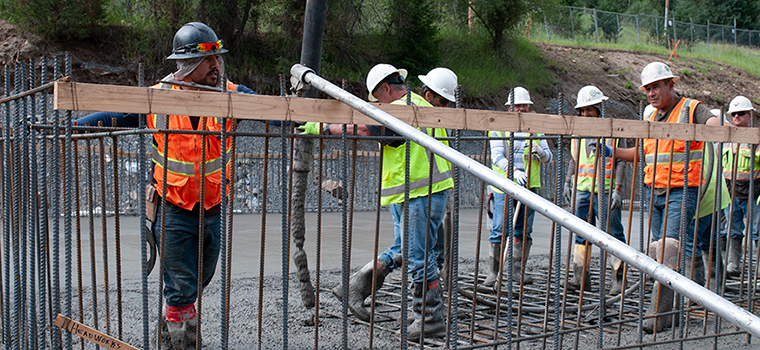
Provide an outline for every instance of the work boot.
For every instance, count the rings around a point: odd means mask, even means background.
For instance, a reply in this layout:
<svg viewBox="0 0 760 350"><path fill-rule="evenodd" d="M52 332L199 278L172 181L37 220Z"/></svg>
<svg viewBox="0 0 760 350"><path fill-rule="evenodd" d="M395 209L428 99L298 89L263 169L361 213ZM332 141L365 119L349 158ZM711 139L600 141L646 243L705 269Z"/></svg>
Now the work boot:
<svg viewBox="0 0 760 350"><path fill-rule="evenodd" d="M501 242L490 242L489 257L488 256L489 267L488 274L483 284L486 287L492 287L497 279L500 271L500 263L499 259L501 251Z"/></svg>
<svg viewBox="0 0 760 350"><path fill-rule="evenodd" d="M616 296L622 292L624 275L624 263L618 258L614 256L610 255L608 259L611 270L611 288L609 292L609 296Z"/></svg>
<svg viewBox="0 0 760 350"><path fill-rule="evenodd" d="M696 283L704 287L705 281L705 272L703 260L701 257L697 257L694 261L694 265L693 274L692 273L692 258L685 258L684 263L684 275L688 278L692 279Z"/></svg>
<svg viewBox="0 0 760 350"><path fill-rule="evenodd" d="M365 266L351 276L349 283L348 302L348 307L357 318L366 322L370 321L370 312L364 306L364 301L372 292L381 288L386 277L392 270L385 262L382 258L378 257L377 262L377 273L376 282L373 289L372 287L373 261L368 262ZM343 286L340 285L332 290L333 294L342 301L344 294Z"/></svg>
<svg viewBox="0 0 760 350"><path fill-rule="evenodd" d="M671 311L673 307L674 290L660 284L660 282L655 282L649 307L645 313L645 317ZM643 328L644 331L649 334L661 332L672 325L672 314L668 314L644 319ZM659 298L656 297L659 288Z"/></svg>
<svg viewBox="0 0 760 350"><path fill-rule="evenodd" d="M662 264L673 270L677 270L678 266L678 260L680 249L680 241L672 238L665 238L651 243L648 255L655 260L660 261L660 256L663 256ZM654 285L650 300L649 306L644 317L671 311L673 307L673 303L674 291L666 286L661 285L658 280ZM661 332L666 328L671 326L672 315L664 315L644 319L643 330L650 334L656 332ZM664 254L660 253L664 249Z"/></svg>
<svg viewBox="0 0 760 350"><path fill-rule="evenodd" d="M585 244L575 244L573 251L573 259L572 263L573 271L573 277L568 280L566 287L568 291L572 291L579 290L583 283L583 291L591 291L591 284L589 271L587 261L588 263L588 256L587 251L591 247Z"/></svg>
<svg viewBox="0 0 760 350"><path fill-rule="evenodd" d="M512 259L513 267L512 274L515 285L519 285L520 281L520 277L523 272L522 267L522 263L528 259L530 254L530 250L532 246L532 240L528 239L525 243L524 252L523 249L523 239L515 237L514 239L510 240L514 245L513 250L513 261ZM523 279L523 284L529 284L533 283L533 279L531 275L527 274L524 274ZM508 250L504 250L504 255L508 254Z"/></svg>
<svg viewBox="0 0 760 350"><path fill-rule="evenodd" d="M741 273L741 267L742 249L743 237L731 237L728 249L728 261L726 269L726 273L727 277L738 277Z"/></svg>
<svg viewBox="0 0 760 350"><path fill-rule="evenodd" d="M446 325L441 312L442 307L441 290L438 280L433 280L426 283L414 282L414 288L412 304L412 308L414 319L413 323L408 328L408 340L418 342L421 335L425 338L438 338L446 336ZM424 303L422 298L423 288L427 287Z"/></svg>

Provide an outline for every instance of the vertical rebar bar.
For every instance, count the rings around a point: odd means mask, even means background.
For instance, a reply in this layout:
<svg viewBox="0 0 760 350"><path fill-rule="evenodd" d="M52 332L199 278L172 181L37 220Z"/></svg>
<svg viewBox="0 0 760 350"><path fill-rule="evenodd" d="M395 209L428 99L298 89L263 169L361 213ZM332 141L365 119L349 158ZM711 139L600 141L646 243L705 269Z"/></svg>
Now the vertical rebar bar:
<svg viewBox="0 0 760 350"><path fill-rule="evenodd" d="M122 331L123 319L122 300L122 275L121 242L120 219L119 173L118 169L119 163L118 137L112 136L112 153L113 185L114 226L114 244L116 267L117 318L117 325L118 329L117 334L119 339L123 339ZM112 123L113 128L117 126L115 117Z"/></svg>
<svg viewBox="0 0 760 350"><path fill-rule="evenodd" d="M4 229L3 232L3 255L4 281L3 286L4 291L3 295L4 343L10 347L12 340L11 330L10 287L11 282L10 277L10 261L11 251L9 248L11 240L11 214L10 203L13 203L12 193L13 189L12 177L11 172L13 168L11 158L11 116L10 103L4 103L5 118L4 133L4 182L5 188L4 192L5 198L4 215L7 220L3 220ZM10 70L8 65L4 66L5 77L4 92L6 97L10 95Z"/></svg>
<svg viewBox="0 0 760 350"><path fill-rule="evenodd" d="M103 137L98 137L99 153L99 165L100 189L101 193L100 204L102 248L101 255L102 255L103 277L103 291L104 301L103 308L105 320L104 321L106 333L111 335L110 324L110 297L109 278L108 255L107 213L106 175L105 146L105 141Z"/></svg>
<svg viewBox="0 0 760 350"><path fill-rule="evenodd" d="M148 285L148 248L146 244L148 241L148 234L154 234L149 231L146 210L146 198L142 198L141 196L147 188L148 164L146 159L145 134L141 133L138 136L138 170L139 178L137 191L138 195L140 218L140 245L141 269L142 320L143 349L150 349L149 314ZM142 64L138 65L138 87L144 87L144 68ZM138 116L138 125L139 129L146 129L146 116L142 114ZM95 290L94 261L94 251L93 252L93 290ZM88 157L90 153L89 140L88 140ZM90 185L90 195L92 186ZM92 245L92 249L94 250L94 245Z"/></svg>
<svg viewBox="0 0 760 350"><path fill-rule="evenodd" d="M554 349L557 350L561 349L560 340L560 320L562 313L560 309L561 292L560 283L561 280L560 275L562 255L561 252L561 234L562 230L560 225L555 224L554 231L554 260L554 269L557 273L554 277L555 281L554 296L554 307L555 311L553 337ZM557 138L557 148L555 198L555 204L561 207L563 200L562 194L563 192L563 182L565 178L564 153L564 137L560 134ZM564 92L559 92L558 115L561 115L564 110ZM547 280L547 292L552 288Z"/></svg>
<svg viewBox="0 0 760 350"><path fill-rule="evenodd" d="M39 288L39 326L41 329L41 334L38 339L40 348L45 348L48 344L47 340L48 330L46 311L48 304L49 287L48 278L49 250L48 243L48 214L49 214L47 170L49 144L47 140L44 136L48 134L45 130L40 133L43 137L41 142L38 180L40 185L39 192L40 209L42 213L42 217L40 223L41 229L38 248L39 267L40 269L38 278ZM41 114L40 125L45 125L48 121L48 115L47 94L43 93L40 95L41 101ZM40 81L41 85L47 84L47 58L43 56L40 62L41 69L40 76ZM41 252L48 252L47 255Z"/></svg>
<svg viewBox="0 0 760 350"><path fill-rule="evenodd" d="M53 209L52 216L52 252L53 256L52 267L52 281L51 285L52 301L52 306L50 315L51 319L60 312L60 206L60 176L56 173L60 171L60 140L58 137L60 133L60 114L57 110L53 110L53 135L51 151L53 158L50 170L53 181L53 184L51 193L52 201L51 205ZM60 330L56 328L52 328L52 340L53 348L59 348L61 334ZM60 56L56 56L54 63L54 77L60 76Z"/></svg>
<svg viewBox="0 0 760 350"><path fill-rule="evenodd" d="M227 168L228 163L227 140L227 131L228 123L234 123L234 119L222 118L220 145L221 170L220 209L220 219L219 221L221 274L220 283L221 294L220 303L221 323L220 321L221 349L228 349L228 319L229 313L227 309L227 299L229 293L227 276L229 267L227 259L228 254L227 247L229 243L227 240L227 231L228 205L227 187L229 183ZM222 85L226 88L227 84L223 83ZM226 77L222 80L226 82Z"/></svg>
<svg viewBox="0 0 760 350"><path fill-rule="evenodd" d="M286 123L282 123L281 128L280 143L281 141L280 174L281 204L282 253L281 251L282 261L282 320L283 326L282 333L283 337L282 342L282 346L283 350L288 350L288 294L289 254L288 220L287 216L288 210L288 176L288 172L286 159L287 151L287 140L286 136L287 128ZM284 90L284 78L281 78L281 90Z"/></svg>
<svg viewBox="0 0 760 350"><path fill-rule="evenodd" d="M72 293L72 246L72 211L71 194L65 198L64 224L65 226L65 278L66 282L64 292L64 312L68 317L72 317L72 309L71 305ZM72 116L71 111L65 111L65 141L64 145L67 153L66 159L73 160L73 153L71 148L72 140ZM65 175L64 182L65 192L69 194L73 193L71 189L73 185L73 165L69 160L64 166ZM69 52L65 52L65 71L67 76L71 76L71 57ZM64 331L65 349L71 349L72 343L72 334Z"/></svg>
<svg viewBox="0 0 760 350"><path fill-rule="evenodd" d="M29 240L29 271L28 276L29 294L28 347L32 349L39 348L38 338L40 337L37 321L37 288L35 276L39 273L36 262L38 258L43 253L38 249L40 232L39 227L40 218L39 213L38 191L37 172L37 143L36 132L32 132L30 127L29 135L30 145L28 150L29 156L29 168L28 179L30 187L29 194L29 223L30 227ZM29 125L37 125L37 96L36 94L29 97ZM29 59L29 88L32 89L36 87L36 67L34 59Z"/></svg>

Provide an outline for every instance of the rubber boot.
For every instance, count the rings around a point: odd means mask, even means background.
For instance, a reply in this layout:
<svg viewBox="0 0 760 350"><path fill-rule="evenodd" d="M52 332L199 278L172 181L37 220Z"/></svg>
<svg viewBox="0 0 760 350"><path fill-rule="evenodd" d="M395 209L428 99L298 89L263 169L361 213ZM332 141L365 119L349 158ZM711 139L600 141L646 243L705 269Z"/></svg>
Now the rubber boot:
<svg viewBox="0 0 760 350"><path fill-rule="evenodd" d="M364 306L364 300L373 292L381 288L386 277L392 270L385 262L382 258L378 257L377 262L377 273L376 282L373 289L372 286L373 261L368 262L365 266L351 276L349 283L348 302L348 307L357 318L366 322L370 321L370 312ZM341 302L344 295L343 285L340 285L332 290L333 293Z"/></svg>
<svg viewBox="0 0 760 350"><path fill-rule="evenodd" d="M418 342L421 335L425 338L429 338L434 337L438 338L446 336L446 325L443 317L441 311L443 305L441 297L441 289L438 280L433 280L426 283L414 282L414 288L412 304L412 308L414 319L413 323L408 328L408 340ZM427 286L427 290L424 301L422 297L423 287Z"/></svg>
<svg viewBox="0 0 760 350"><path fill-rule="evenodd" d="M696 283L704 287L705 281L705 272L703 260L700 256L694 260L694 268L692 274L692 258L685 258L684 263L684 275L688 278L692 279Z"/></svg>
<svg viewBox="0 0 760 350"><path fill-rule="evenodd" d="M567 290L572 291L579 290L583 280L583 291L591 291L591 284L589 271L587 261L587 249L591 248L585 244L575 244L573 251L573 259L572 263L573 271L573 277L569 279L566 286Z"/></svg>
<svg viewBox="0 0 760 350"><path fill-rule="evenodd" d="M611 288L609 292L609 296L616 296L622 292L624 275L624 263L618 258L614 256L609 256L609 263L611 270Z"/></svg>
<svg viewBox="0 0 760 350"><path fill-rule="evenodd" d="M678 267L678 260L680 249L680 242L672 238L665 238L663 248L663 239L650 243L649 257L659 261L662 254L663 258L662 264L676 271ZM655 282L653 290L651 294L649 306L644 317L671 311L673 308L673 303L674 291L666 286L662 285L658 282ZM672 315L663 315L644 319L643 330L648 333L660 332L671 326ZM664 254L660 253L664 248Z"/></svg>
<svg viewBox="0 0 760 350"><path fill-rule="evenodd" d="M523 240L520 238L515 238L510 241L514 244L513 251L513 261L512 259L513 267L512 274L515 285L519 285L520 277L523 271L522 266L523 261L527 261L529 257L532 244L532 240L530 239L525 242L524 252L523 249ZM523 284L529 284L533 283L533 279L531 275L527 274L524 274L523 279ZM507 255L508 254L508 250L505 250L504 254Z"/></svg>
<svg viewBox="0 0 760 350"><path fill-rule="evenodd" d="M658 282L655 282L649 307L645 313L645 317L657 314L671 311L673 307L674 290L662 285ZM643 329L646 333L651 334L655 332L661 332L672 325L672 315L668 314L644 319ZM659 298L657 299L657 294L659 288Z"/></svg>
<svg viewBox="0 0 760 350"><path fill-rule="evenodd" d="M743 237L731 237L730 242L728 249L728 261L727 265L726 270L727 277L738 277L741 273L741 267L742 249Z"/></svg>
<svg viewBox="0 0 760 350"><path fill-rule="evenodd" d="M483 284L486 287L492 287L497 279L500 271L500 263L499 258L501 251L501 242L490 242L489 255L488 259L489 265L489 269L488 274Z"/></svg>

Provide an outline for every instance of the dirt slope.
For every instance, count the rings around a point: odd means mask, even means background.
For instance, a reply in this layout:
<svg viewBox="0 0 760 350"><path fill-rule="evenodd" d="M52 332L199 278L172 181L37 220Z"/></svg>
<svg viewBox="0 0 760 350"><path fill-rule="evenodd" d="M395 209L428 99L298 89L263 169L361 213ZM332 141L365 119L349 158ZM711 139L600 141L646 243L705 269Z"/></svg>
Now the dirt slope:
<svg viewBox="0 0 760 350"><path fill-rule="evenodd" d="M531 91L537 113L556 113L558 92L564 92L566 106L563 114L573 114L577 91L584 85L595 84L612 101L608 106L608 114L620 118L636 118L639 102L646 99L637 89L640 83L639 73L647 63L654 61L666 61L668 57L648 53L606 49L594 49L542 44L536 44L544 53L544 61L551 67L558 83L546 91ZM42 55L51 56L71 51L74 81L122 85L137 85L137 65L124 59L124 48L112 43L100 44L92 42L82 42L77 44L35 43L40 41L32 37L28 40L23 33L5 20L0 20L0 49L0 63L12 66L16 62L34 58L37 62ZM681 95L701 100L711 108L716 108L740 94L760 102L760 78L752 76L745 71L720 63L691 58L682 58L676 62L668 63L674 72L683 78L676 84L676 90ZM506 86L503 92L486 96L464 96L464 107L482 109L488 108L502 109L508 94ZM363 87L363 82L349 83L349 90L358 94ZM146 77L163 76L169 72L146 72Z"/></svg>

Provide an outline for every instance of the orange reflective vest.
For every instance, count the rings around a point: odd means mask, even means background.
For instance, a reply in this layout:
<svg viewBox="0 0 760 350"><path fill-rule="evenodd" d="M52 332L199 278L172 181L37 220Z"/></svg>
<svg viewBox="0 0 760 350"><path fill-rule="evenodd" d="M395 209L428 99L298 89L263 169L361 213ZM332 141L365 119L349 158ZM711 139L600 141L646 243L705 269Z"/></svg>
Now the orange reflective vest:
<svg viewBox="0 0 760 350"><path fill-rule="evenodd" d="M165 133L155 133L152 154L152 160L155 165L153 175L155 180L158 193L163 193L163 171L165 165L167 172L167 201L187 210L192 210L196 203L200 202L200 190L203 135L183 134L169 134L168 141L167 164L164 164L164 142ZM205 209L209 209L221 202L221 169L222 165L221 150L221 140L215 135L207 135L207 140L205 160L205 184L203 204ZM169 124L169 130L201 130L203 123L203 119L199 120L197 128L194 129L189 116L149 114L148 119L148 127L152 129L164 129L167 117ZM224 118L202 117L206 119L206 131L222 131L223 124L227 131L231 129L233 121L229 118L225 123ZM229 137L226 141L227 164L227 174L229 174L231 157L228 156L231 149L231 141ZM160 83L152 88L180 90L180 86ZM227 82L227 91L237 91L237 85Z"/></svg>
<svg viewBox="0 0 760 350"><path fill-rule="evenodd" d="M644 169L646 184L655 188L668 188L668 182L670 177L670 188L676 188L683 187L684 181L684 161L689 160L688 179L688 187L698 187L700 183L700 176L702 169L702 154L704 143L690 141L690 151L688 155L685 154L685 142L680 140L650 139L644 139L644 146L646 166ZM682 98L672 110L666 122L671 123L693 123L695 110L700 101ZM649 117L649 121L654 121L656 111ZM673 147L672 168L671 165L671 147Z"/></svg>

